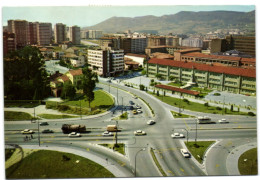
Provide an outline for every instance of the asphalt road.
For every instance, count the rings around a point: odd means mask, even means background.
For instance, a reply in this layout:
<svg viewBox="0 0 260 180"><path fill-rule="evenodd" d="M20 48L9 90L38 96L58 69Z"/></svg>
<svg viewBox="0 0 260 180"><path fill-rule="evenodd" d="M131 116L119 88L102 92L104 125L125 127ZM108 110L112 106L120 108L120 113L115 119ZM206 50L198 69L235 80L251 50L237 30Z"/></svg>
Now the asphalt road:
<svg viewBox="0 0 260 180"><path fill-rule="evenodd" d="M53 120L48 120L49 126L40 126L40 132L44 129L50 129L54 130L54 134L44 134L40 133L41 146L51 146L56 145L62 147L69 147L87 149L89 153L92 153L104 159L108 157L112 164L116 165L129 176L134 176L136 166L136 175L140 177L157 177L161 175L154 163L149 149L153 148L157 158L167 175L168 176L186 176L215 175L227 175L226 165L226 154L230 151L226 149L230 147L222 148L212 148L205 161L206 170L196 164L192 158L184 158L179 151L183 146L183 139L173 139L169 136L174 132L180 132L186 135L188 130L189 140L194 140L197 133L197 140L217 140L224 143L232 141L236 146L244 143L249 139L253 139L257 137L256 126L256 117L236 116L224 116L230 122L226 124L196 124L195 118L179 119L174 119L169 110L178 110L178 108L170 106L164 103L144 92L131 88L112 83L110 84L104 81L96 87L111 93L116 101L116 110L110 111L101 117L89 118L82 117L77 119ZM10 122L5 121L5 144L38 144L38 124L25 121ZM115 142L115 137L104 137L101 135L106 129L106 125L116 124L116 121L111 119L118 116L124 111L128 112L128 120L119 120L118 124L121 130L118 134L118 143L126 143L126 155L122 157L114 153L103 148L99 148L94 145L98 144ZM83 133L81 138L70 138L61 132L61 127L65 123L85 124L89 133ZM35 130L34 139L28 141L24 141L25 136L19 132L26 128ZM214 122L224 117L221 115L207 114L188 111L186 110L182 113L186 113L194 116L203 115L207 115L211 117ZM129 109L129 100L142 107L142 113L135 115ZM132 93L143 99L151 106L155 113L155 117L153 117L148 107L142 100L133 98ZM133 132L138 129L146 131L147 136L134 136ZM150 119L156 120L156 125L147 125L146 122ZM219 154L224 154L220 158Z"/></svg>

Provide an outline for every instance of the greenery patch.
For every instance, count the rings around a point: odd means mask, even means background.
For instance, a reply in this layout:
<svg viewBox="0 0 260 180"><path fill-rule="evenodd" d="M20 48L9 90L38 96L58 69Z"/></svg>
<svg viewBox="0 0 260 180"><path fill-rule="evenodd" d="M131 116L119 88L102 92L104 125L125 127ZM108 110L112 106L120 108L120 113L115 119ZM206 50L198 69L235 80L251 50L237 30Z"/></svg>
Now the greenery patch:
<svg viewBox="0 0 260 180"><path fill-rule="evenodd" d="M4 119L7 121L12 121L27 120L32 120L34 119L33 116L32 116L28 113L24 112L10 111L4 111Z"/></svg>
<svg viewBox="0 0 260 180"><path fill-rule="evenodd" d="M186 118L195 117L193 116L192 116L180 113L174 112L176 111L171 111L172 114L174 118Z"/></svg>
<svg viewBox="0 0 260 180"><path fill-rule="evenodd" d="M253 149L247 151L243 153L240 157L238 161L238 167L241 175L257 175L258 173L258 165L257 152L257 148L253 148Z"/></svg>
<svg viewBox="0 0 260 180"><path fill-rule="evenodd" d="M39 117L46 119L59 119L72 118L76 118L79 116L75 116L60 114L62 115L54 114L38 114Z"/></svg>
<svg viewBox="0 0 260 180"><path fill-rule="evenodd" d="M102 166L90 160L77 155L72 154L54 151L40 150L41 151L34 152L19 162L6 169L6 175L7 179L32 179L53 178L97 178L114 177L114 175Z"/></svg>
<svg viewBox="0 0 260 180"><path fill-rule="evenodd" d="M116 144L98 144L105 147L106 147L110 149L112 149L124 155L125 155L125 145L123 143L120 143Z"/></svg>

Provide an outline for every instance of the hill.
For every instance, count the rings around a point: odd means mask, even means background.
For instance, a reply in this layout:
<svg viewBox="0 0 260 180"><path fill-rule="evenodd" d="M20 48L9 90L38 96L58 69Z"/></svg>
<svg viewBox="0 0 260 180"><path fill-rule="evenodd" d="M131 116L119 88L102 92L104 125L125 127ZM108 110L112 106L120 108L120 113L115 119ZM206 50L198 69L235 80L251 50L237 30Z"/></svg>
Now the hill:
<svg viewBox="0 0 260 180"><path fill-rule="evenodd" d="M158 17L150 15L131 18L132 17L113 17L93 26L85 27L87 29L93 29L102 30L107 33L121 32L130 29L131 31L144 32L150 32L148 31L158 32L161 34L165 34L172 33L176 34L187 33L205 33L219 29L234 28L243 30L254 31L255 27L255 11L247 12L225 11L204 11L196 12L186 11L182 11L172 15L166 15Z"/></svg>

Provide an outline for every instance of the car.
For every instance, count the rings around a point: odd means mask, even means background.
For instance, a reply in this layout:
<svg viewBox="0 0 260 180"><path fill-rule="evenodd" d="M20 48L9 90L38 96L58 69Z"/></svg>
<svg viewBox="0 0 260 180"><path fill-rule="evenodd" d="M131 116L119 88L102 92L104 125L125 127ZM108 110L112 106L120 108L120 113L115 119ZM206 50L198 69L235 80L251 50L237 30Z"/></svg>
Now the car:
<svg viewBox="0 0 260 180"><path fill-rule="evenodd" d="M46 129L41 132L43 133L54 133L54 131L49 129Z"/></svg>
<svg viewBox="0 0 260 180"><path fill-rule="evenodd" d="M138 114L136 110L133 110L132 113L134 114Z"/></svg>
<svg viewBox="0 0 260 180"><path fill-rule="evenodd" d="M129 101L130 105L134 105L135 103L133 101Z"/></svg>
<svg viewBox="0 0 260 180"><path fill-rule="evenodd" d="M230 123L225 119L221 119L217 121L220 123Z"/></svg>
<svg viewBox="0 0 260 180"><path fill-rule="evenodd" d="M146 135L146 132L141 130L136 130L135 132L134 130L134 135L137 136Z"/></svg>
<svg viewBox="0 0 260 180"><path fill-rule="evenodd" d="M134 108L137 109L141 109L141 106L137 105L135 105Z"/></svg>
<svg viewBox="0 0 260 180"><path fill-rule="evenodd" d="M171 134L171 137L174 138L184 138L186 137L182 134L178 133Z"/></svg>
<svg viewBox="0 0 260 180"><path fill-rule="evenodd" d="M189 152L185 149L180 149L181 154L186 158L189 158L191 156Z"/></svg>
<svg viewBox="0 0 260 180"><path fill-rule="evenodd" d="M142 113L142 110L138 109L137 112L138 113Z"/></svg>
<svg viewBox="0 0 260 180"><path fill-rule="evenodd" d="M35 132L32 130L28 129L24 129L24 130L20 132L23 134L33 134Z"/></svg>
<svg viewBox="0 0 260 180"><path fill-rule="evenodd" d="M81 134L76 132L72 132L67 136L70 137L81 137Z"/></svg>
<svg viewBox="0 0 260 180"><path fill-rule="evenodd" d="M48 122L41 122L40 125L41 126L49 125Z"/></svg>
<svg viewBox="0 0 260 180"><path fill-rule="evenodd" d="M102 136L113 136L112 132L106 131L102 133Z"/></svg>
<svg viewBox="0 0 260 180"><path fill-rule="evenodd" d="M148 125L152 125L156 123L155 122L154 120L148 120L147 123Z"/></svg>

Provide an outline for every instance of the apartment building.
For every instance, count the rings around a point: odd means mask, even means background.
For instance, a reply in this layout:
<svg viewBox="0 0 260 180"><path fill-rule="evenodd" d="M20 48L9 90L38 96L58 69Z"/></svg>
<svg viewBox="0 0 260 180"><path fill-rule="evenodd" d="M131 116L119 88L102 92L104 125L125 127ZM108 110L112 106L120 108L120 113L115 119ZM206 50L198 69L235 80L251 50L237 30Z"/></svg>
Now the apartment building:
<svg viewBox="0 0 260 180"><path fill-rule="evenodd" d="M3 32L3 51L4 57L8 52L15 51L16 49L16 38L14 33L7 32Z"/></svg>
<svg viewBox="0 0 260 180"><path fill-rule="evenodd" d="M58 44L60 44L64 42L65 40L66 42L66 25L61 23L57 23L56 25L55 23L54 30L54 42Z"/></svg>
<svg viewBox="0 0 260 180"><path fill-rule="evenodd" d="M37 23L36 27L37 29L37 35L38 45L50 45L52 42L52 24L50 23Z"/></svg>
<svg viewBox="0 0 260 180"><path fill-rule="evenodd" d="M184 62L162 59L158 59L154 58L149 60L146 66L147 73L149 77L154 77L158 74L161 74L164 79L169 80L170 77L181 82L187 83L190 82L196 83L199 87L207 87L221 91L225 91L242 94L254 94L255 96L256 90L256 69L246 69L235 67L225 67L227 66L218 67L210 65L191 62Z"/></svg>
<svg viewBox="0 0 260 180"><path fill-rule="evenodd" d="M29 44L32 45L36 45L38 44L37 29L37 22L29 22Z"/></svg>
<svg viewBox="0 0 260 180"><path fill-rule="evenodd" d="M69 33L68 31L69 39L73 44L80 44L80 39L81 41L80 34L80 27L76 26L71 26L73 27L69 27Z"/></svg>
<svg viewBox="0 0 260 180"><path fill-rule="evenodd" d="M156 46L165 46L166 44L166 37L164 36L151 36L149 37L148 38L147 43L147 47Z"/></svg>
<svg viewBox="0 0 260 180"><path fill-rule="evenodd" d="M99 30L88 30L88 37L85 38L90 39L98 39L102 37L103 36L103 32Z"/></svg>
<svg viewBox="0 0 260 180"><path fill-rule="evenodd" d="M144 53L145 51L146 46L147 48L147 38L132 38L131 41L131 53Z"/></svg>
<svg viewBox="0 0 260 180"><path fill-rule="evenodd" d="M122 50L116 50L109 48L105 48L107 49L88 50L88 65L89 63L93 71L97 72L98 75L107 77L108 76L113 76L119 73L123 72L124 68L124 51Z"/></svg>
<svg viewBox="0 0 260 180"><path fill-rule="evenodd" d="M16 38L16 46L17 48L21 48L29 44L30 43L29 34L29 23L27 21L23 20L8 20L8 31L15 34Z"/></svg>
<svg viewBox="0 0 260 180"><path fill-rule="evenodd" d="M247 54L251 55L255 57L256 56L255 47L255 37L253 36L242 36L236 35L238 36L232 35L228 35L230 36L226 36L225 40L226 39L229 45L229 49L232 50L234 49Z"/></svg>

